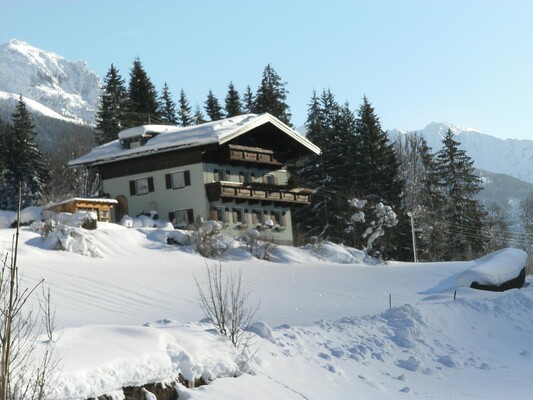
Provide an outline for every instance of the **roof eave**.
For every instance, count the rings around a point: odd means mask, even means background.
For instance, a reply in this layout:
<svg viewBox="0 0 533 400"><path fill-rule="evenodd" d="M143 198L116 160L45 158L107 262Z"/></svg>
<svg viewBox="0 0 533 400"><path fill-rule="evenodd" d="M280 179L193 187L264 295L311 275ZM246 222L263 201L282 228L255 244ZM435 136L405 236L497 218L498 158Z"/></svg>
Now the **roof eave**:
<svg viewBox="0 0 533 400"><path fill-rule="evenodd" d="M315 145L307 139L285 124L273 116L267 113L266 113L259 116L249 123L237 130L219 140L219 144L224 144L245 133L257 127L269 122L298 142L316 155L322 154L320 148Z"/></svg>

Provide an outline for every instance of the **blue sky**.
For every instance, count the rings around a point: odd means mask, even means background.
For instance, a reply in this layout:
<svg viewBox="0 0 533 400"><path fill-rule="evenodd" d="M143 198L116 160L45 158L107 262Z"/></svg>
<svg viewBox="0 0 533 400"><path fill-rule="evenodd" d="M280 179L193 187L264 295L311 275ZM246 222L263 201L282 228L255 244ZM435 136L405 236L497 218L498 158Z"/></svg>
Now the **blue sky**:
<svg viewBox="0 0 533 400"><path fill-rule="evenodd" d="M264 67L270 63L287 84L293 125L303 125L312 91L330 88L340 102L348 101L353 109L357 109L365 93L375 107L384 128L420 129L432 121L446 121L475 128L482 132L503 138L533 139L533 1L447 0L302 1L294 0L173 1L53 0L0 0L0 42L5 43L11 38L23 40L36 47L55 52L70 60L85 60L94 72L103 77L113 62L127 79L134 58L138 56L159 91L167 81L176 101L183 87L191 104L203 104L210 89L222 102L231 80L242 94L248 84L255 90L259 84Z"/></svg>

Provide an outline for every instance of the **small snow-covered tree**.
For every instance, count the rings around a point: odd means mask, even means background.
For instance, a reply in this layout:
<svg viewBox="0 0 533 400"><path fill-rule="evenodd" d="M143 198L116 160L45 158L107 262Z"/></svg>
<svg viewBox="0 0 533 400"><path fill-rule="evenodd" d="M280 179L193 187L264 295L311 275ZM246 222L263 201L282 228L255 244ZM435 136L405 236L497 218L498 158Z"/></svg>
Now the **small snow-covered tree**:
<svg viewBox="0 0 533 400"><path fill-rule="evenodd" d="M364 224L364 231L361 237L366 240L366 245L365 252L370 255L376 250L375 245L376 241L385 234L385 228L389 228L395 226L398 222L396 214L391 207L380 202L370 202L367 200L361 200L354 198L349 201L350 205L356 208L357 210L352 216L349 222L348 221L349 228L356 224ZM364 211L365 207L367 211Z"/></svg>

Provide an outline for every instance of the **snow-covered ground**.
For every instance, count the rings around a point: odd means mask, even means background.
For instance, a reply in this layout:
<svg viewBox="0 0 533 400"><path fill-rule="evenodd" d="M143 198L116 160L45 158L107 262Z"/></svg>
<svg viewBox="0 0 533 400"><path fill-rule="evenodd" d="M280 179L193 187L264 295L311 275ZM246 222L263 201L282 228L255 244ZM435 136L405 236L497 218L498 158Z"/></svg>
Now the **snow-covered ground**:
<svg viewBox="0 0 533 400"><path fill-rule="evenodd" d="M523 252L509 250L472 262L372 265L361 263L361 254L330 245L319 258L308 250L278 246L274 252L274 262L259 260L236 248L229 251L222 262L224 270L241 271L244 283L251 289L250 305L260 304L254 347L253 374L238 374L238 357L230 344L202 320L195 278L203 285L206 280L206 264L217 263L198 256L189 247L171 246L163 243L164 232L153 228L129 229L113 224L100 223L98 229L87 233L98 250L95 257L47 249L39 235L26 226L21 230L19 260L27 286L44 278L56 306L57 342L53 344L61 355L62 376L54 392L56 399L81 399L106 393L116 393L120 387L174 379L179 372L188 380L202 377L211 383L195 389L181 388L180 399L396 399L400 398L443 399L527 399L533 392L533 287L529 276L525 288L499 293L478 291L465 287L469 278L497 279L521 268ZM0 229L0 250L9 251L14 229ZM51 345L43 340L42 347Z"/></svg>

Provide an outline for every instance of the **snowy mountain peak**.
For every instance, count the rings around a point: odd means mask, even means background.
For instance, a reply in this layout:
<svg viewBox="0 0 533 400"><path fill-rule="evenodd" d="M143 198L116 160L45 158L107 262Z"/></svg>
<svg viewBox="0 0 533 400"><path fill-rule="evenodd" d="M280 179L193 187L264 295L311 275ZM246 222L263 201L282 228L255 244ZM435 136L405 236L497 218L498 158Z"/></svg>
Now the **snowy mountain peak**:
<svg viewBox="0 0 533 400"><path fill-rule="evenodd" d="M33 47L23 41L13 39L5 44L0 44L0 92L4 92L4 98L11 94L22 95L39 103L65 118L84 123L94 124L96 111L98 107L101 83L99 78L95 73L90 71L86 63L81 61L72 62L59 55Z"/></svg>
<svg viewBox="0 0 533 400"><path fill-rule="evenodd" d="M443 138L449 129L454 135L458 135L463 132L480 132L475 129L468 127L458 126L454 124L445 121L443 122L432 122L425 127L422 131L425 134L432 136L437 135Z"/></svg>

